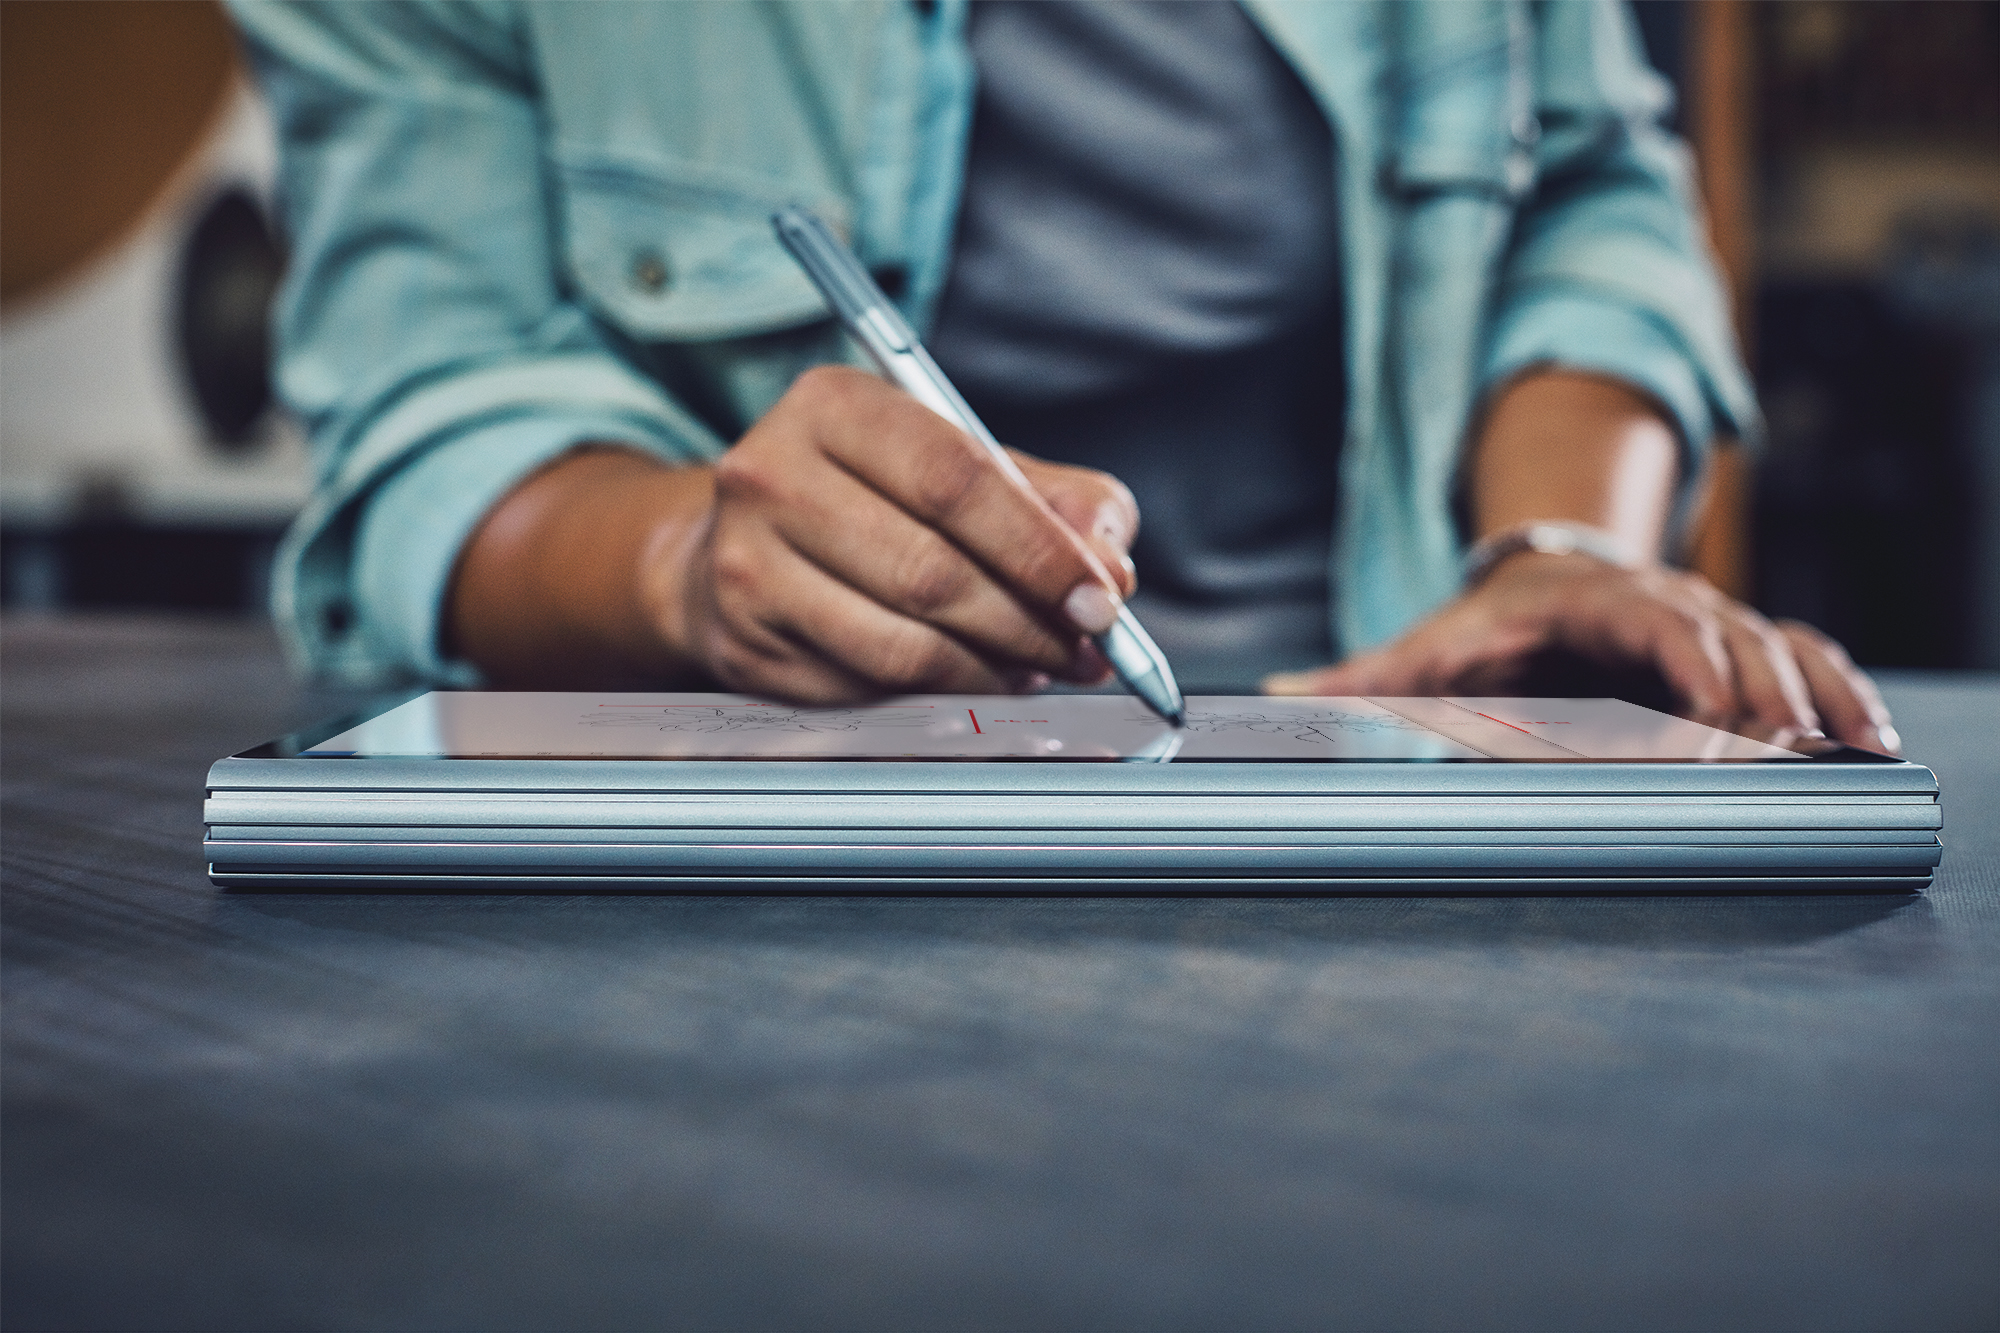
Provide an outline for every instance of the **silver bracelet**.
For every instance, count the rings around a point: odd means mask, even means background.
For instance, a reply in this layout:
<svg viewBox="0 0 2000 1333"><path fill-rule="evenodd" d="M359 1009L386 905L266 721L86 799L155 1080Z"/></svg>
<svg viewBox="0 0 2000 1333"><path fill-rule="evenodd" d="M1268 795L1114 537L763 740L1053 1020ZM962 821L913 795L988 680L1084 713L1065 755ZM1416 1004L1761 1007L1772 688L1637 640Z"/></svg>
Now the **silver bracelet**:
<svg viewBox="0 0 2000 1333"><path fill-rule="evenodd" d="M1462 566L1462 589L1469 590L1481 583L1502 560L1525 551L1556 555L1581 553L1619 567L1631 568L1638 564L1621 541L1608 531L1589 525L1564 522L1537 521L1522 524L1491 534L1473 545L1467 553Z"/></svg>

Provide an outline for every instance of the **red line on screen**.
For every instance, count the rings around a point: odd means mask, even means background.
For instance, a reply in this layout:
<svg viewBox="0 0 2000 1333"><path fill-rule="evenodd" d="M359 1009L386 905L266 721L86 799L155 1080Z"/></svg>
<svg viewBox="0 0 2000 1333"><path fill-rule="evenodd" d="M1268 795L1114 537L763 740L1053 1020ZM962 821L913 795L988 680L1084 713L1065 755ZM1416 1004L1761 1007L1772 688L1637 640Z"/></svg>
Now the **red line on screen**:
<svg viewBox="0 0 2000 1333"><path fill-rule="evenodd" d="M1496 722L1502 725L1521 732L1532 737L1535 733L1516 725L1476 710L1472 710L1479 716L1483 717Z"/></svg>
<svg viewBox="0 0 2000 1333"><path fill-rule="evenodd" d="M983 734L983 730L980 727L973 709L969 708L967 710L968 714L971 719L975 729L975 734Z"/></svg>

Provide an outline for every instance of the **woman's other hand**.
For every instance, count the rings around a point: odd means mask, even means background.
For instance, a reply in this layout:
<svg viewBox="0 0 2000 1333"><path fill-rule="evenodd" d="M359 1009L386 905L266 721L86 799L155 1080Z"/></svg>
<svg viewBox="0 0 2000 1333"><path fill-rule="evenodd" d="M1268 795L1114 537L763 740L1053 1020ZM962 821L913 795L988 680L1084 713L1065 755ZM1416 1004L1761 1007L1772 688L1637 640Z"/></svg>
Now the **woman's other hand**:
<svg viewBox="0 0 2000 1333"><path fill-rule="evenodd" d="M1628 569L1584 554L1556 555L1525 551L1502 560L1480 583L1395 642L1325 669L1274 676L1263 682L1268 693L1298 695L1373 695L1504 694L1529 686L1554 653L1615 673L1647 668L1658 675L1686 715L1713 725L1743 725L1781 737L1824 732L1848 744L1895 754L1901 744L1877 688L1836 642L1814 628L1795 621L1774 622L1719 591L1698 575L1658 565Z"/></svg>

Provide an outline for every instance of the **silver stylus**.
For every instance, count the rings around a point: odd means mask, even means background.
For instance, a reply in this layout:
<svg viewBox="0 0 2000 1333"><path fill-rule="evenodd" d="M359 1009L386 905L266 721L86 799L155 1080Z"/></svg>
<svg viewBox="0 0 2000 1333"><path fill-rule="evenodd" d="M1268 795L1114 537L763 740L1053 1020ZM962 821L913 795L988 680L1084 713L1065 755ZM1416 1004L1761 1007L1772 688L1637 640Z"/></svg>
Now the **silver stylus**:
<svg viewBox="0 0 2000 1333"><path fill-rule="evenodd" d="M820 290L844 325L893 383L982 444L1007 475L1024 489L1033 490L1030 482L941 371L907 323L848 248L813 213L793 207L774 213L771 220L780 240ZM1163 718L1178 727L1184 723L1185 712L1181 693L1164 655L1123 602L1116 623L1094 638L1126 686Z"/></svg>

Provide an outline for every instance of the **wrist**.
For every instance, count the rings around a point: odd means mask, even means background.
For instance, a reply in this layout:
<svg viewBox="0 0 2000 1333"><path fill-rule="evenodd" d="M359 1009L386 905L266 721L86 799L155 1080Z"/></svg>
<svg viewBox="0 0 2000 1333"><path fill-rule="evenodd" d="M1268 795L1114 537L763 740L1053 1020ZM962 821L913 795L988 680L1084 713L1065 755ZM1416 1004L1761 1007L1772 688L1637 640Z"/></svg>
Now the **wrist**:
<svg viewBox="0 0 2000 1333"><path fill-rule="evenodd" d="M1557 520L1537 520L1513 525L1482 537L1467 552L1462 564L1461 586L1464 591L1473 590L1493 575L1500 566L1522 556L1573 557L1621 568L1633 568L1643 563L1628 543L1610 531L1587 524Z"/></svg>
<svg viewBox="0 0 2000 1333"><path fill-rule="evenodd" d="M531 476L491 510L462 553L450 596L449 619L455 648L497 685L529 688L634 685L687 675L676 571L689 543L682 536L699 528L711 505L712 487L707 469L675 468L638 450L610 446L579 449Z"/></svg>
<svg viewBox="0 0 2000 1333"><path fill-rule="evenodd" d="M636 638L635 650L649 651L672 678L706 678L706 668L695 646L695 575L700 550L713 525L715 492L711 469L675 469L672 476L653 479L642 527L632 549L631 574L632 604L626 619Z"/></svg>
<svg viewBox="0 0 2000 1333"><path fill-rule="evenodd" d="M1494 535L1539 523L1587 526L1624 545L1613 563L1649 563L1662 544L1679 464L1679 443L1674 428L1645 396L1618 382L1552 367L1517 378L1497 395L1480 426L1469 461L1466 498L1475 533Z"/></svg>

